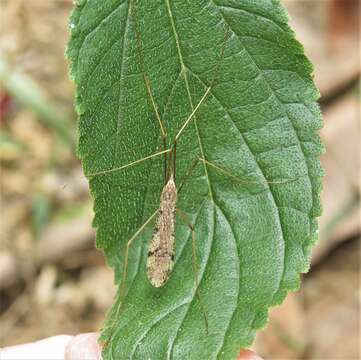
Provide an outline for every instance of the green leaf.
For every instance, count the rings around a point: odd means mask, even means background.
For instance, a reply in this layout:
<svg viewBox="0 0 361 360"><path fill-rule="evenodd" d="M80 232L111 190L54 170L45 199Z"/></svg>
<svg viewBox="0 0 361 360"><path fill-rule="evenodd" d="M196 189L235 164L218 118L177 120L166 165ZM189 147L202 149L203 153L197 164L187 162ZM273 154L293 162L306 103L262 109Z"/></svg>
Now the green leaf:
<svg viewBox="0 0 361 360"><path fill-rule="evenodd" d="M70 21L71 37L68 50L72 75L77 87L77 107L80 117L78 150L86 174L92 174L120 167L163 150L160 127L143 78L143 70L147 74L155 102L167 130L167 147L171 146L175 136L214 79L214 86L177 142L176 181L179 188L195 158L201 157L224 170L200 163L184 183L177 205L191 220L196 232L197 275L193 269L191 230L177 216L175 265L169 280L162 288L155 289L146 278L146 260L153 229L149 225L131 245L128 259L125 300L120 308L121 296L119 291L103 330L104 359L234 359L240 348L249 346L254 339L255 331L266 324L268 308L282 302L287 291L299 288L299 273L308 270L310 247L317 239L317 218L321 211L319 197L322 173L318 158L323 149L316 131L323 125L316 101L319 95L311 78L312 67L287 24L287 15L278 0L200 0L189 2L182 0L95 0L78 1ZM97 247L104 251L108 264L114 268L116 284L121 283L127 242L157 208L164 183L164 156L157 156L124 169L89 177L95 212L94 225L97 229ZM208 320L207 334L201 303ZM198 297L194 276L199 278ZM236 182L234 177L248 180Z"/></svg>

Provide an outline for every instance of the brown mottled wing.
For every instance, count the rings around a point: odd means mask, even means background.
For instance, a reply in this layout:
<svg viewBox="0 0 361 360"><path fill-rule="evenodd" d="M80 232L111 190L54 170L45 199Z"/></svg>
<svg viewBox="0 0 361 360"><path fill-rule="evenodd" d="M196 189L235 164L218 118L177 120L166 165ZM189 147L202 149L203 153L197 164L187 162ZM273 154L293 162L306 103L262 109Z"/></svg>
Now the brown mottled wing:
<svg viewBox="0 0 361 360"><path fill-rule="evenodd" d="M164 187L161 195L159 213L156 221L155 230L149 248L147 262L147 271L148 279L154 287L160 287L167 281L171 273L173 267L174 253L175 216L177 196L177 190L172 175Z"/></svg>

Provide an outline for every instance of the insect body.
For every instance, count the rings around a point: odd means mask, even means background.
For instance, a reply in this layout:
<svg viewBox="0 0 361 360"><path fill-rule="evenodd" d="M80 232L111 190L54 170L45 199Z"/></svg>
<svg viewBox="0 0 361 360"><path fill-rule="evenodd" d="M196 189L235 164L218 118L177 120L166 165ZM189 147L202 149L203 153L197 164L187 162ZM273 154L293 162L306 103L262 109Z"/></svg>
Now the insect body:
<svg viewBox="0 0 361 360"><path fill-rule="evenodd" d="M177 189L174 180L173 173L164 187L161 195L160 204L156 221L154 233L149 248L147 262L147 275L149 280L154 287L161 287L168 279L172 270L174 262L175 218L177 195Z"/></svg>

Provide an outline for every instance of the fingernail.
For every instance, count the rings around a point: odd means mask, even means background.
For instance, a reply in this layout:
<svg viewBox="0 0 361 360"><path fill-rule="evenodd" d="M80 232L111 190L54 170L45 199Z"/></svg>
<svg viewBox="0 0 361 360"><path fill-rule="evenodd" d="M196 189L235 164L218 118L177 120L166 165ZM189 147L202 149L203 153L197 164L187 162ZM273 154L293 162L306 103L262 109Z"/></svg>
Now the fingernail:
<svg viewBox="0 0 361 360"><path fill-rule="evenodd" d="M85 333L74 336L67 346L65 356L65 360L77 360L81 359L94 360L101 360L101 350L98 341L99 333Z"/></svg>
<svg viewBox="0 0 361 360"><path fill-rule="evenodd" d="M238 360L264 360L252 351L248 350L241 350L237 359Z"/></svg>

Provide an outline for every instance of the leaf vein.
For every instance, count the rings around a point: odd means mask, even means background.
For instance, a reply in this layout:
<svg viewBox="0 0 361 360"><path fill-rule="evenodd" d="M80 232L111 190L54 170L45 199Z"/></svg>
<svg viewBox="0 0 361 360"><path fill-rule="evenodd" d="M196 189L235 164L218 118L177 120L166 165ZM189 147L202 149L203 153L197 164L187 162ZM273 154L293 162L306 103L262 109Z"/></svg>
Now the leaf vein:
<svg viewBox="0 0 361 360"><path fill-rule="evenodd" d="M119 40L114 41L111 45L105 52L102 56L100 60L97 63L94 68L90 73L86 84L86 88L88 88L90 81L96 72L99 66L112 49L113 49L114 45L118 44L121 39L117 39Z"/></svg>
<svg viewBox="0 0 361 360"><path fill-rule="evenodd" d="M262 14L258 12L249 10L250 9L238 8L233 6L227 5L219 5L215 4L220 8L222 8L226 10L229 9L245 13L250 14L263 19L267 21L267 22L271 22L273 24L279 29L283 32L285 33L285 29L282 26L283 24L277 22L273 19ZM240 3L236 5L241 5Z"/></svg>
<svg viewBox="0 0 361 360"><path fill-rule="evenodd" d="M120 113L121 105L120 107L121 102L120 99L122 91L121 90L121 84L123 79L124 69L124 62L126 47L126 40L128 32L129 27L129 23L131 6L131 1L129 1L128 5L127 14L123 39L123 45L122 54L120 74L119 88L118 109L117 119L116 140L118 140L119 133L121 120ZM117 157L119 140L115 143L115 148L113 162L113 166L116 161Z"/></svg>
<svg viewBox="0 0 361 360"><path fill-rule="evenodd" d="M125 0L124 2L122 2L113 9L112 8L111 12L101 19L97 25L93 28L86 34L84 34L84 37L80 45L80 46L77 57L75 62L78 64L78 60L85 42L91 34L95 31L110 17L124 4L125 4ZM81 18L83 14L82 12L81 14L78 22L78 26L80 24ZM85 8L84 6L83 10Z"/></svg>
<svg viewBox="0 0 361 360"><path fill-rule="evenodd" d="M240 292L241 271L241 265L239 257L237 255L238 261L238 276L239 280L237 283L237 298L236 305L233 310L231 316L224 332L223 340L216 354L216 359L218 358L219 354L222 350L225 338L226 338L229 328L237 309L238 299ZM235 232L231 225L231 223L219 205L215 202L214 203L215 205L222 214L225 219L227 222L232 232L235 244L237 249L238 249L236 237Z"/></svg>

